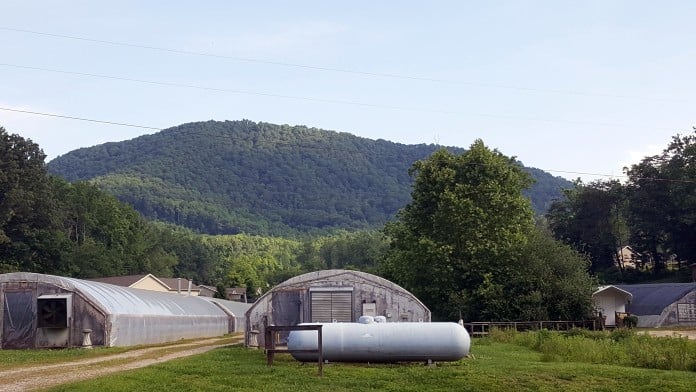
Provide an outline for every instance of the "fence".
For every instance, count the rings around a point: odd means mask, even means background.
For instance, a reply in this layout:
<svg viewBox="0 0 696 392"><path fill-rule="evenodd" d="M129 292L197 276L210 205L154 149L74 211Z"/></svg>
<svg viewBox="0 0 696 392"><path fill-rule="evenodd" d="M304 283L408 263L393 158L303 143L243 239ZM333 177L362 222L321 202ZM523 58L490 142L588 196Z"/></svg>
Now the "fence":
<svg viewBox="0 0 696 392"><path fill-rule="evenodd" d="M472 337L481 337L489 334L491 328L504 329L512 329L519 331L539 330L543 329L564 331L577 328L596 330L598 326L597 321L593 320L559 321L535 321L513 322L478 322L464 323L463 325Z"/></svg>
<svg viewBox="0 0 696 392"><path fill-rule="evenodd" d="M267 365L271 366L273 362L274 356L277 353L307 352L318 353L318 375L323 376L323 363L322 330L322 325L318 324L319 325L306 325L284 326L266 326L264 331L265 335L265 351L267 358ZM302 331L305 330L317 330L317 349L296 349L298 350L280 349L276 348L276 343L278 335L278 332L287 331Z"/></svg>

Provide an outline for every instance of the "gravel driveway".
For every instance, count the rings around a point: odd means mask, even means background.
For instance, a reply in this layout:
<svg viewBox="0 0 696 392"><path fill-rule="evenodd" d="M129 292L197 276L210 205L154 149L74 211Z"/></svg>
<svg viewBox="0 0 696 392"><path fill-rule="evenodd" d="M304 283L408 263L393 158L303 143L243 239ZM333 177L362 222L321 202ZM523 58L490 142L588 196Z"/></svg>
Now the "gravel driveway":
<svg viewBox="0 0 696 392"><path fill-rule="evenodd" d="M9 392L28 391L102 376L117 372L140 368L174 359L200 354L216 348L239 343L243 337L238 337L235 341L228 338L217 338L149 348L139 349L118 354L108 355L82 360L39 366L22 367L0 372L0 391ZM106 362L117 361L119 362L110 366Z"/></svg>

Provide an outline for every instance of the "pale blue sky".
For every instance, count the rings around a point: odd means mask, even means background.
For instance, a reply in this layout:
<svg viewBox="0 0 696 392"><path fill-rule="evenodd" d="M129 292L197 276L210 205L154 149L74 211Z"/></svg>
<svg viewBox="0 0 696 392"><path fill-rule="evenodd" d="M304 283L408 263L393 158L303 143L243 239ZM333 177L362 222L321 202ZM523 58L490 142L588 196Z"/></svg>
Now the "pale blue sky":
<svg viewBox="0 0 696 392"><path fill-rule="evenodd" d="M485 1L410 1L293 2L203 1L4 1L0 2L0 107L166 128L190 121L243 119L322 128L409 144L430 143L467 147L477 138L522 162L568 178L594 178L566 172L621 174L621 166L638 162L641 157L659 152L675 134L689 132L696 121L696 22L696 3L688 1ZM0 111L0 126L38 142L50 159L80 147L128 139L154 131ZM90 41L105 41L208 54L203 56ZM46 34L86 38L80 40ZM133 79L167 85L122 80ZM75 73L109 76L94 77Z"/></svg>

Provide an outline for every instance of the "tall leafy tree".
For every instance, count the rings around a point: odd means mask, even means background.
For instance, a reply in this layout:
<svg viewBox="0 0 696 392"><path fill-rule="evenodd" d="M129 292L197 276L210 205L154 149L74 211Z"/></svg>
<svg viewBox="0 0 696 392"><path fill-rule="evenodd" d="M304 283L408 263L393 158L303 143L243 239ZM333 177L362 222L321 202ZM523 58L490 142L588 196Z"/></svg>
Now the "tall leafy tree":
<svg viewBox="0 0 696 392"><path fill-rule="evenodd" d="M520 320L579 320L591 315L593 311L591 296L598 283L587 272L591 262L569 246L555 239L548 230L538 229L530 232L529 239L522 249L518 272L508 284L509 290L506 297L502 298L504 309L510 307Z"/></svg>
<svg viewBox="0 0 696 392"><path fill-rule="evenodd" d="M513 318L517 316L511 309L494 305L496 301L505 301L506 285L521 267L515 263L519 259L529 231L533 229L533 214L528 200L520 193L533 182L515 160L485 146L481 140L477 140L466 153L455 155L443 149L436 152L429 158L415 163L409 173L415 177L412 193L412 201L398 214L398 220L387 225L384 232L392 239L384 266L385 273L412 291L432 309L435 316L441 318L456 317L461 313L468 320Z"/></svg>
<svg viewBox="0 0 696 392"><path fill-rule="evenodd" d="M552 204L546 216L550 227L555 237L570 245L577 251L588 255L592 263L591 270L595 272L605 270L614 266L617 256L617 249L624 244L628 236L627 230L625 226L625 188L617 181L597 181L589 184L577 182L575 188L564 191L565 199Z"/></svg>
<svg viewBox="0 0 696 392"><path fill-rule="evenodd" d="M61 255L61 262L56 271L70 276L87 277L109 276L142 273L152 273L168 276L177 260L174 256L162 247L165 236L150 223L146 222L134 209L102 191L93 184L82 182L71 184L54 180L54 193L60 201L58 214L61 218L63 234L69 244Z"/></svg>
<svg viewBox="0 0 696 392"><path fill-rule="evenodd" d="M51 259L55 257L56 247L50 234L57 225L52 214L54 201L50 188L45 163L45 155L38 145L15 134L10 134L0 126L0 272L20 270L43 271L50 270Z"/></svg>
<svg viewBox="0 0 696 392"><path fill-rule="evenodd" d="M656 272L663 268L665 261L675 254L678 261L696 262L696 132L685 136L677 135L661 154L646 158L628 170L630 195L630 222L633 229L632 240L638 250L652 254Z"/></svg>

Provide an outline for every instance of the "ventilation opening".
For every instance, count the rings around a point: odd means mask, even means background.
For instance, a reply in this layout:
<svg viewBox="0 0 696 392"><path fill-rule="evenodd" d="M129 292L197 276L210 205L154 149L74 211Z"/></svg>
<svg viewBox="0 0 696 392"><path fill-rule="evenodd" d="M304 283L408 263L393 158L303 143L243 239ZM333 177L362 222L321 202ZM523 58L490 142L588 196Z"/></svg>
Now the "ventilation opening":
<svg viewBox="0 0 696 392"><path fill-rule="evenodd" d="M312 322L352 322L352 291L346 290L338 291L334 291L311 289L311 316Z"/></svg>
<svg viewBox="0 0 696 392"><path fill-rule="evenodd" d="M44 295L37 298L37 328L68 328L70 323L72 299L70 295Z"/></svg>

